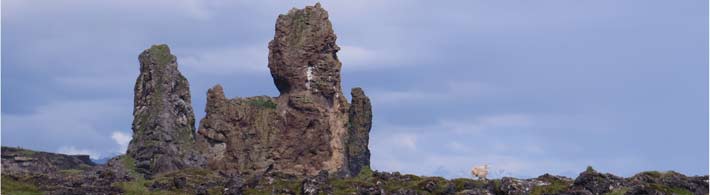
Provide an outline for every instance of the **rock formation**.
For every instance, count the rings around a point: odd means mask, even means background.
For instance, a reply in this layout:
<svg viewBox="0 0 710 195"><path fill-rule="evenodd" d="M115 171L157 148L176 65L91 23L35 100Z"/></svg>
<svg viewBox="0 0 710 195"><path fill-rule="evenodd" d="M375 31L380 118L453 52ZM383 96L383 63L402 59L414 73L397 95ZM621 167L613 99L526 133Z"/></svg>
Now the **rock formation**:
<svg viewBox="0 0 710 195"><path fill-rule="evenodd" d="M136 81L134 99L134 120L132 125L133 137L128 148L127 155L134 158L139 172L147 175L175 170L191 166L197 166L200 162L200 158L194 151L194 125L195 121L192 107L188 81L177 69L176 57L172 55L167 45L153 45L152 47L142 52L139 57L140 67L140 73Z"/></svg>
<svg viewBox="0 0 710 195"><path fill-rule="evenodd" d="M134 134L126 155L114 157L105 165L94 165L87 155L66 155L12 148L2 147L2 194L81 194L94 195L117 194L384 194L402 195L423 194L499 194L510 195L533 194L581 195L612 194L642 195L651 194L708 194L708 176L687 176L671 171L666 172L648 171L626 178L598 172L590 167L575 179L546 174L536 178L524 179L505 177L500 179L480 180L461 178L449 180L439 177L421 177L415 175L374 171L370 169L369 133L372 125L372 113L370 101L361 88L352 88L350 105L342 94L340 83L340 63L337 57L338 45L326 12L317 4L300 10L296 9L278 17L274 39L270 44L269 67L280 95L276 97L261 96L229 99L225 97L222 86L217 85L207 92L206 116L201 120L198 135L194 135L194 115L192 110L188 82L177 69L176 59L166 45L156 45L140 54L140 74L136 82L133 130Z"/></svg>
<svg viewBox="0 0 710 195"><path fill-rule="evenodd" d="M348 156L348 164L350 173L354 175L359 173L364 166L370 166L370 152L368 147L369 141L369 134L372 124L372 114L370 101L361 88L353 88L351 92L352 100L349 110L349 123L348 121L349 137L347 146Z"/></svg>
<svg viewBox="0 0 710 195"><path fill-rule="evenodd" d="M95 164L90 160L88 155L67 155L44 152L40 152L22 149L20 148L2 147L1 151L2 155L2 169L3 173L41 172L49 172L64 169L78 169L84 167L94 166Z"/></svg>
<svg viewBox="0 0 710 195"><path fill-rule="evenodd" d="M354 107L350 107L341 90L340 79L341 64L336 54L340 48L335 44L336 38L326 11L317 4L303 9L292 9L287 14L278 16L274 38L269 44L269 67L275 84L280 93L279 97L258 97L227 99L224 95L222 87L218 85L209 90L205 118L201 120L198 133L198 141L203 153L208 154L208 165L213 168L244 173L264 172L272 170L295 175L316 175L322 170L341 175L357 174L361 167L369 165L368 134L371 124L371 114L369 101L361 89L354 89L353 94Z"/></svg>

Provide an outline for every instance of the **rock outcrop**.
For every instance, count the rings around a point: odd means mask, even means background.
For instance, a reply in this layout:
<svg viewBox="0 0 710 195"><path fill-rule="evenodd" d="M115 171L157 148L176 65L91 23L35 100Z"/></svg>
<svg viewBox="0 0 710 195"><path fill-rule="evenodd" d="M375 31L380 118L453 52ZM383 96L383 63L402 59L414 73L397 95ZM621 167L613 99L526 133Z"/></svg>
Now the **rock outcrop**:
<svg viewBox="0 0 710 195"><path fill-rule="evenodd" d="M369 143L369 135L372 125L372 110L370 101L361 88L353 88L351 92L352 99L349 111L349 120L348 125L349 135L347 143L348 164L350 173L354 175L358 174L364 166L370 166L370 152L368 147Z"/></svg>
<svg viewBox="0 0 710 195"><path fill-rule="evenodd" d="M132 126L133 136L128 148L127 155L134 159L139 172L148 175L156 173L166 172L201 164L200 156L194 151L194 125L195 121L192 107L188 81L177 69L176 57L170 53L168 45L153 45L152 47L142 52L139 57L140 67L140 73L136 81L134 99L134 109L133 113L134 119Z"/></svg>
<svg viewBox="0 0 710 195"><path fill-rule="evenodd" d="M90 160L88 155L68 155L28 150L19 148L7 147L2 147L1 151L2 155L2 169L3 173L45 172L51 172L66 169L79 169L94 166L95 164Z"/></svg>
<svg viewBox="0 0 710 195"><path fill-rule="evenodd" d="M224 95L222 87L218 85L209 90L205 118L201 120L198 133L198 144L204 153L208 154L208 165L212 168L249 174L262 172L275 171L298 175L316 175L323 170L332 174L347 175L356 174L362 166L369 166L368 134L371 124L371 113L369 101L360 88L353 91L353 101L356 106L351 108L342 92L340 78L341 64L336 54L340 48L335 44L336 38L326 11L318 4L302 9L292 9L287 14L278 16L274 38L269 44L269 67L275 84L280 93L279 97L258 97L227 99Z"/></svg>

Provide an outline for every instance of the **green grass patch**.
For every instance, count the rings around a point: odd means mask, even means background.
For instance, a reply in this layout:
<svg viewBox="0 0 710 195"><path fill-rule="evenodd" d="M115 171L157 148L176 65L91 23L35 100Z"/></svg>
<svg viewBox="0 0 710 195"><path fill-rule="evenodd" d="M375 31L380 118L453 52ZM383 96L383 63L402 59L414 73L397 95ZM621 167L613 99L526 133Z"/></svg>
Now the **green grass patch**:
<svg viewBox="0 0 710 195"><path fill-rule="evenodd" d="M657 184L653 183L655 184L650 184L650 186L651 188L662 192L666 194L683 195L693 195L693 193L685 189L681 188L673 188L665 185L659 184Z"/></svg>
<svg viewBox="0 0 710 195"><path fill-rule="evenodd" d="M571 184L560 180L553 180L555 181L550 181L550 185L537 186L533 187L533 188L530 194L533 195L553 194L557 194L569 188L570 185Z"/></svg>
<svg viewBox="0 0 710 195"><path fill-rule="evenodd" d="M11 195L40 195L44 193L38 189L38 187L30 183L23 182L13 179L10 177L6 176L2 176L0 185L2 186L1 188L2 194Z"/></svg>
<svg viewBox="0 0 710 195"><path fill-rule="evenodd" d="M20 149L19 154L22 156L32 156L36 154L37 152L35 151L23 149Z"/></svg>
<svg viewBox="0 0 710 195"><path fill-rule="evenodd" d="M173 57L171 53L170 55L170 51L168 46L164 44L161 44L157 45L153 45L149 50L150 56L154 62L155 62L159 65L166 65L171 63L173 59Z"/></svg>
<svg viewBox="0 0 710 195"><path fill-rule="evenodd" d="M249 99L247 103L254 106L268 108L272 109L276 109L277 106L278 105L271 100L265 99Z"/></svg>
<svg viewBox="0 0 710 195"><path fill-rule="evenodd" d="M179 191L169 191L165 190L157 191L152 191L147 187L153 182L150 180L139 179L141 180L136 180L128 182L123 182L115 183L114 186L119 188L123 190L125 195L188 195L192 193L188 193Z"/></svg>
<svg viewBox="0 0 710 195"><path fill-rule="evenodd" d="M452 179L451 181L454 185L456 191L460 191L468 189L480 188L484 188L485 187L487 183L485 181L481 180L475 180L467 178L455 178L457 179Z"/></svg>
<svg viewBox="0 0 710 195"><path fill-rule="evenodd" d="M124 155L120 157L120 161L123 166L128 172L129 176L130 176L137 179L142 179L143 177L143 175L139 173L138 172L136 166L136 160L131 157L127 155Z"/></svg>

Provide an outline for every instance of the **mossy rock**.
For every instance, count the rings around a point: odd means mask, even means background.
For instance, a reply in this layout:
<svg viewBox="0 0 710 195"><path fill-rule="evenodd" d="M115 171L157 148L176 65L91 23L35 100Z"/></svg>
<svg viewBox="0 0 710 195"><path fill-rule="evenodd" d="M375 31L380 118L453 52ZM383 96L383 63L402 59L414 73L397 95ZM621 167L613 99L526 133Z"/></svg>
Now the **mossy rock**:
<svg viewBox="0 0 710 195"><path fill-rule="evenodd" d="M653 189L660 191L666 194L681 195L693 195L693 193L685 189L681 188L671 187L665 185L659 184L657 184L653 183L655 184L650 184L650 188Z"/></svg>
<svg viewBox="0 0 710 195"><path fill-rule="evenodd" d="M247 102L247 104L254 106L263 108L276 109L277 105L276 103L269 99L260 98L256 98L254 99L249 99Z"/></svg>
<svg viewBox="0 0 710 195"><path fill-rule="evenodd" d="M160 44L156 45L152 45L150 49L148 49L149 54L151 58L151 60L159 65L165 65L170 64L174 60L174 56L170 53L170 50L168 46L164 44Z"/></svg>
<svg viewBox="0 0 710 195"><path fill-rule="evenodd" d="M531 191L530 195L536 195L553 194L557 194L564 191L570 187L571 186L571 182L567 182L560 180L552 180L554 181L549 181L550 183L549 185L535 186Z"/></svg>
<svg viewBox="0 0 710 195"><path fill-rule="evenodd" d="M603 194L606 195L623 195L630 190L628 189L630 188L624 187L620 187L622 188L618 188L614 189L610 192Z"/></svg>

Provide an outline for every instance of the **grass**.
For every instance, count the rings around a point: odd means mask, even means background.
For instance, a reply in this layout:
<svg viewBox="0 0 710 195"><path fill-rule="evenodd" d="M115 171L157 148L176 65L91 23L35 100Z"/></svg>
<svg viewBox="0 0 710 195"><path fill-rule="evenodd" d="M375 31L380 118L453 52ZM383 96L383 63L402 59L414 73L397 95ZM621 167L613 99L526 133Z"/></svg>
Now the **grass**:
<svg viewBox="0 0 710 195"><path fill-rule="evenodd" d="M38 152L34 151L25 149L21 149L19 152L20 155L25 156L32 156L36 154Z"/></svg>
<svg viewBox="0 0 710 195"><path fill-rule="evenodd" d="M559 180L553 180L555 181L550 181L550 185L539 186L535 186L532 190L530 194L533 195L554 194L556 194L562 192L567 189L568 189L571 184L571 183L566 182Z"/></svg>
<svg viewBox="0 0 710 195"><path fill-rule="evenodd" d="M127 168L132 168L129 171L139 175L141 177L133 177L137 179L132 181L115 183L114 186L123 190L125 195L140 195L144 194L149 195L184 195L195 193L188 190L192 188L181 189L183 190L176 189L152 191L148 187L155 182L162 183L171 183L175 177L186 177L188 185L193 185L206 181L215 181L218 177L215 173L205 169L197 168L189 168L171 172L156 175L150 180L145 179L136 172L135 171L135 166L131 166L125 165L132 163L132 158L123 156L121 160ZM221 194L221 188L217 187L208 189L209 194Z"/></svg>
<svg viewBox="0 0 710 195"><path fill-rule="evenodd" d="M38 187L32 184L19 181L18 181L7 176L2 176L1 181L1 188L2 194L9 195L40 195L44 193L38 189Z"/></svg>
<svg viewBox="0 0 710 195"><path fill-rule="evenodd" d="M153 45L149 50L150 55L153 61L157 63L159 65L166 65L171 63L173 59L168 46L164 44L161 44L157 45Z"/></svg>
<svg viewBox="0 0 710 195"><path fill-rule="evenodd" d="M693 193L685 189L681 188L673 188L665 185L657 184L650 184L651 189L655 189L662 192L666 194L683 195L693 195Z"/></svg>
<svg viewBox="0 0 710 195"><path fill-rule="evenodd" d="M120 159L121 163L126 170L127 170L129 175L134 178L138 179L142 179L143 177L143 175L137 172L136 164L135 159L132 158L132 157L125 155L124 155L120 157Z"/></svg>
<svg viewBox="0 0 710 195"><path fill-rule="evenodd" d="M247 101L247 103L254 106L268 108L272 109L276 109L277 105L277 104L270 100L264 99L252 99Z"/></svg>

